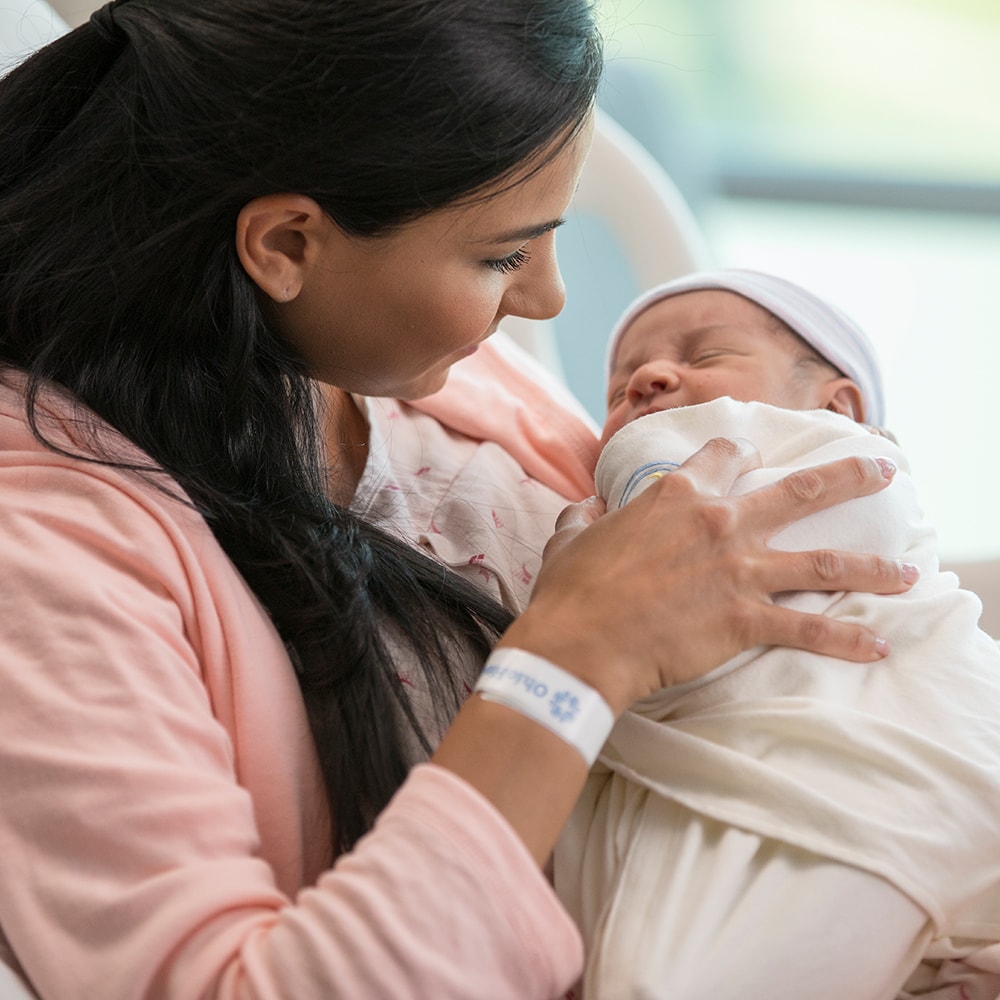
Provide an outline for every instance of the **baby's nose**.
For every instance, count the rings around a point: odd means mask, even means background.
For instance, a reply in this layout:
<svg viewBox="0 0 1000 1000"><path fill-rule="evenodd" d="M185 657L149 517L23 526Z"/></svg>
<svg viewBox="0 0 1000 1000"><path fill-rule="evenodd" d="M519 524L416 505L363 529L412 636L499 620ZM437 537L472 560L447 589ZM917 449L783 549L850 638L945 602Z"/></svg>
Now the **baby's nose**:
<svg viewBox="0 0 1000 1000"><path fill-rule="evenodd" d="M630 397L635 401L656 394L675 390L679 383L679 371L676 365L668 361L646 363L637 369L630 380L628 390Z"/></svg>

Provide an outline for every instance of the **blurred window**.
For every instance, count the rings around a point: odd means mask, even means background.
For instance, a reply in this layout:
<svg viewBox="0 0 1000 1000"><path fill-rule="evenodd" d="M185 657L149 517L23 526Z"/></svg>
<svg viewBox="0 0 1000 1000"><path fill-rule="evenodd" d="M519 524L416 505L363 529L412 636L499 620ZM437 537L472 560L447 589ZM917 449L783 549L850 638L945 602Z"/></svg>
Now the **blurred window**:
<svg viewBox="0 0 1000 1000"><path fill-rule="evenodd" d="M686 113L702 123L724 173L742 163L746 169L871 175L907 181L945 180L952 183L997 184L1000 173L1000 2L987 0L600 0L611 63L624 57L641 65L675 95Z"/></svg>

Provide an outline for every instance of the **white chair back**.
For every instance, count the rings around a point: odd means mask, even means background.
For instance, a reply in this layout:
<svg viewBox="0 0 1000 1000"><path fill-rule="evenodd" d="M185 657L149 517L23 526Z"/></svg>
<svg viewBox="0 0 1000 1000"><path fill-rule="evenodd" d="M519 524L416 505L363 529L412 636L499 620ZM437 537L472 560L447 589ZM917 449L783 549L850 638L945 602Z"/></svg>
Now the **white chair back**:
<svg viewBox="0 0 1000 1000"><path fill-rule="evenodd" d="M43 0L5 0L0 6L0 75L7 72L39 47L56 38L66 30L66 22Z"/></svg>
<svg viewBox="0 0 1000 1000"><path fill-rule="evenodd" d="M21 978L8 966L0 961L0 1000L36 1000L36 995L28 989Z"/></svg>

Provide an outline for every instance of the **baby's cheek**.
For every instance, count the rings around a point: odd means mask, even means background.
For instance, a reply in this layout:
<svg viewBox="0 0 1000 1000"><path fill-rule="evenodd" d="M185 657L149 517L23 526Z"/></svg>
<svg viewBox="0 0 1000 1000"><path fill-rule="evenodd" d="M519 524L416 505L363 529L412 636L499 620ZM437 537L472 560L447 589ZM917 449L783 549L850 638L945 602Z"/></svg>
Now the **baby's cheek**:
<svg viewBox="0 0 1000 1000"><path fill-rule="evenodd" d="M608 415L605 422L601 437L601 441L602 447L627 421L627 414L624 406L620 405L609 411Z"/></svg>

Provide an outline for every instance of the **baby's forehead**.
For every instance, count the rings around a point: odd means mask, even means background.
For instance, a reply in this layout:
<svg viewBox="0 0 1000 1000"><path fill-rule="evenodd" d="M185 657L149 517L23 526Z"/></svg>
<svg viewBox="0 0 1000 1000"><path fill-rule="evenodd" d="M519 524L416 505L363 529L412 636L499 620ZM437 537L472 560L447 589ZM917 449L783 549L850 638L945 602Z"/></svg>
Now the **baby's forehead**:
<svg viewBox="0 0 1000 1000"><path fill-rule="evenodd" d="M784 323L765 308L737 293L720 289L706 289L685 292L655 301L636 315L619 334L611 362L614 368L630 363L633 356L640 356L659 348L683 348L713 334L728 331L738 333L742 336L772 336L776 333L793 333Z"/></svg>

